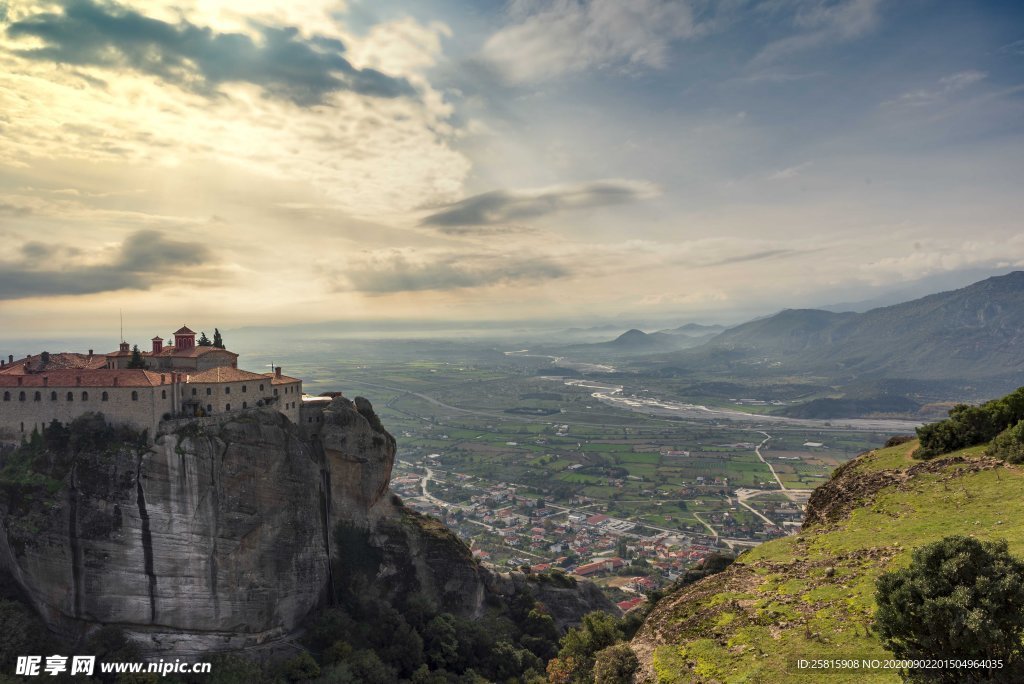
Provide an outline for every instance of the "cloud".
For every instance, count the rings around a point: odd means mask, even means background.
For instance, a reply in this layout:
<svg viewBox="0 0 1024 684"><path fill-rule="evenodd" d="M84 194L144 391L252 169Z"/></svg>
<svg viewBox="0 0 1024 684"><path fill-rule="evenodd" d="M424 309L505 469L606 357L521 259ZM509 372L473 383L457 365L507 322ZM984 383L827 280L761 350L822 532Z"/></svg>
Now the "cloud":
<svg viewBox="0 0 1024 684"><path fill-rule="evenodd" d="M987 77L987 73L976 70L965 70L948 75L939 79L934 87L916 90L905 93L895 100L885 102L882 106L894 106L923 107L938 103L978 82L982 81Z"/></svg>
<svg viewBox="0 0 1024 684"><path fill-rule="evenodd" d="M356 69L342 54L346 48L339 39L322 36L302 37L296 28L255 25L259 40L242 33L221 33L182 19L172 24L112 3L96 3L91 0L70 0L60 12L42 12L9 24L7 36L40 40L44 46L18 49L14 53L29 59L82 66L94 66L118 69L125 68L145 73L197 93L215 96L223 83L251 83L261 88L266 94L305 106L323 103L330 93L350 91L365 95L388 98L413 94L412 86L404 79L391 77L373 69Z"/></svg>
<svg viewBox="0 0 1024 684"><path fill-rule="evenodd" d="M767 176L769 180L789 180L800 176L802 172L813 164L813 162L804 162L797 165L781 169L771 173Z"/></svg>
<svg viewBox="0 0 1024 684"><path fill-rule="evenodd" d="M203 266L213 260L210 251L200 243L169 240L157 231L142 230L131 235L121 244L118 254L107 263L91 264L64 262L63 254L75 255L77 251L36 241L25 243L21 248L22 260L0 263L0 301L44 296L80 295L129 289L146 290L189 267Z"/></svg>
<svg viewBox="0 0 1024 684"><path fill-rule="evenodd" d="M366 294L379 295L403 292L434 290L454 290L523 282L552 280L570 275L569 269L553 260L537 255L511 256L501 253L448 253L384 250L367 255L347 268L337 289L357 291Z"/></svg>
<svg viewBox="0 0 1024 684"><path fill-rule="evenodd" d="M493 34L484 44L481 54L484 61L496 66L507 79L516 83L545 80L571 72L625 65L662 68L667 65L671 46L674 41L699 35L704 29L696 20L690 4L681 0L635 0L629 3L618 0L513 0L508 13L513 23Z"/></svg>
<svg viewBox="0 0 1024 684"><path fill-rule="evenodd" d="M838 2L828 2L821 0L801 0L786 5L795 5L792 21L799 31L790 36L769 43L752 59L751 66L756 68L765 67L792 55L828 44L847 42L859 38L874 28L879 21L878 10L882 0L842 0Z"/></svg>
<svg viewBox="0 0 1024 684"><path fill-rule="evenodd" d="M421 220L421 225L438 227L442 232L454 233L463 232L459 227L504 224L540 217L564 211L628 203L650 198L660 193L656 185L643 181L616 180L612 179L579 184L518 191L494 191L473 196L445 206Z"/></svg>
<svg viewBox="0 0 1024 684"><path fill-rule="evenodd" d="M0 215L5 215L17 217L25 217L31 215L34 211L29 207L0 202Z"/></svg>

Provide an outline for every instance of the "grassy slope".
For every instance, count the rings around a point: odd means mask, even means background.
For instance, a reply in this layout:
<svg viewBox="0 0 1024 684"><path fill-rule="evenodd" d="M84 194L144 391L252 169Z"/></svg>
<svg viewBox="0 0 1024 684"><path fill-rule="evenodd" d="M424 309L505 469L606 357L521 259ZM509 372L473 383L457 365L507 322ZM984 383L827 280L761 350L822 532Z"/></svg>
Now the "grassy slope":
<svg viewBox="0 0 1024 684"><path fill-rule="evenodd" d="M917 472L908 478L905 471L918 462L909 457L917 441L860 456L845 475L867 476L888 470L896 480L863 500L838 522L806 528L800 535L766 543L743 556L729 571L700 582L660 602L633 643L649 677L661 682L775 682L798 678L807 681L816 675L802 675L793 665L798 658L891 658L871 630L875 579L884 571L908 565L912 549L951 534L974 535L982 539L1007 538L1012 553L1024 557L1024 527L1017 523L1024 517L1024 468L993 463L978 446L936 460L934 472ZM857 681L899 682L896 674L829 674L829 684ZM952 456L966 456L965 462L957 464L947 462Z"/></svg>

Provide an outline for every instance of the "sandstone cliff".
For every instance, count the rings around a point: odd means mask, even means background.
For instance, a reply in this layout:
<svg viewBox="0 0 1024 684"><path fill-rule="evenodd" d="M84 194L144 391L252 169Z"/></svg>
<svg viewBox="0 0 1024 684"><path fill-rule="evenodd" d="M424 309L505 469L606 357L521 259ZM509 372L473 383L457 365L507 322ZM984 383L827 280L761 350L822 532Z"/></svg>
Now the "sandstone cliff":
<svg viewBox="0 0 1024 684"><path fill-rule="evenodd" d="M307 439L286 417L271 409L254 409L227 416L166 423L152 445L114 435L98 415L76 423L68 434L47 435L6 458L0 489L0 567L10 572L49 627L71 639L81 638L100 624L117 624L145 651L185 654L245 647L272 642L293 632L311 611L332 601L333 576L364 568L375 591L390 599L418 593L450 612L471 618L479 614L487 595L510 595L522 590L513 579L488 572L473 560L467 548L438 522L407 510L387 491L397 446L365 399L336 398L325 411L319 436ZM589 610L611 606L600 594L576 593L552 601L557 620L565 624Z"/></svg>

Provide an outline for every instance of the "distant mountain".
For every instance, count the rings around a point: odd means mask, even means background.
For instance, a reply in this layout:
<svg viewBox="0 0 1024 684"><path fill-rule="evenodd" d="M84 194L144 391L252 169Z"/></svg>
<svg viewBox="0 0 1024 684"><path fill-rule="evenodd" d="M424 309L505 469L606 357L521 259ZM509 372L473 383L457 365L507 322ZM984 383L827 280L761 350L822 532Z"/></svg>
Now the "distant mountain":
<svg viewBox="0 0 1024 684"><path fill-rule="evenodd" d="M688 323L676 328L663 330L659 332L675 335L683 335L691 337L708 337L720 333L727 328L721 325L708 325L693 323Z"/></svg>
<svg viewBox="0 0 1024 684"><path fill-rule="evenodd" d="M726 330L703 345L674 355L670 363L687 366L777 369L781 372L816 373L848 381L855 378L876 377L930 379L983 379L1024 373L1024 272L1014 272L1007 275L990 278L967 287L861 313L836 313L812 309L788 310Z"/></svg>
<svg viewBox="0 0 1024 684"><path fill-rule="evenodd" d="M623 351L634 351L661 350L678 348L678 339L672 335L663 332L647 333L634 328L627 331L612 341L598 344L593 346L611 347Z"/></svg>

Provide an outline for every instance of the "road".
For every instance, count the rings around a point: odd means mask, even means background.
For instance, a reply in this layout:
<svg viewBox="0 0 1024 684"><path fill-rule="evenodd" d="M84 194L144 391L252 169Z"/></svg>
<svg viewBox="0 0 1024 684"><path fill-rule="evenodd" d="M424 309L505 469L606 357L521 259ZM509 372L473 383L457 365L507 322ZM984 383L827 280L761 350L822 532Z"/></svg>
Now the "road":
<svg viewBox="0 0 1024 684"><path fill-rule="evenodd" d="M765 435L765 439L760 444L755 447L755 452L758 457L769 469L782 490L785 491L787 488L778 476L773 466L765 459L761 453L761 448L765 446L772 438L772 436L765 432L762 431L759 433Z"/></svg>

